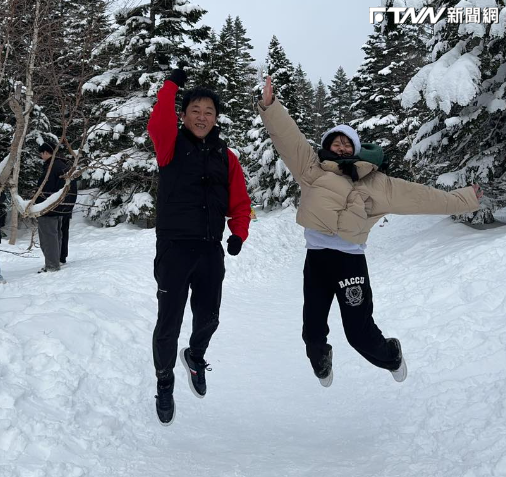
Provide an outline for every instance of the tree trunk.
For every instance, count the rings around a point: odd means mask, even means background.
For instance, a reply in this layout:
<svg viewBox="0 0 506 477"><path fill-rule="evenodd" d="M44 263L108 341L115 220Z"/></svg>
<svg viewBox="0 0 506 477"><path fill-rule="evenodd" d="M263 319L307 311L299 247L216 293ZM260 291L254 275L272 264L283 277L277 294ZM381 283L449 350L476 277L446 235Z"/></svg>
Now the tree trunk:
<svg viewBox="0 0 506 477"><path fill-rule="evenodd" d="M11 245L15 245L17 239L18 227L19 216L19 212L13 206L11 214L10 234L9 243Z"/></svg>
<svg viewBox="0 0 506 477"><path fill-rule="evenodd" d="M19 175L21 164L21 158L22 148L26 137L30 116L33 106L33 76L35 61L39 38L40 14L40 0L36 0L35 9L34 26L32 38L32 44L27 66L26 81L26 89L25 102L22 120L22 132L17 147L11 147L11 155L15 154L14 165L14 169L11 181L10 188L12 203L17 205L16 210L13 210L11 235L9 243L14 246L17 238L18 212L19 204L17 204ZM19 120L16 117L16 122Z"/></svg>

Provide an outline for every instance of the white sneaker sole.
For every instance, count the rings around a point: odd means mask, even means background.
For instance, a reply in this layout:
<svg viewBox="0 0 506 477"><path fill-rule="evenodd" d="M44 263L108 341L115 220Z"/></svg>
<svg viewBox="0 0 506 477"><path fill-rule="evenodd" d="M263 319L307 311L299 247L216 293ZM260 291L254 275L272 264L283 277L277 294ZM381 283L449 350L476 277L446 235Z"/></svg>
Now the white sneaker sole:
<svg viewBox="0 0 506 477"><path fill-rule="evenodd" d="M320 382L320 384L324 387L330 387L333 381L333 369L331 369L331 371L329 375L325 378L318 378ZM333 351L331 348L330 353L330 358L332 362L333 355Z"/></svg>
<svg viewBox="0 0 506 477"><path fill-rule="evenodd" d="M203 399L205 396L200 395L195 389L193 385L191 375L192 377L191 371L184 357L184 353L187 348L188 350L188 347L186 347L181 350L179 354L180 358L181 361L187 373L188 378L188 382L190 389L195 396L200 399Z"/></svg>
<svg viewBox="0 0 506 477"><path fill-rule="evenodd" d="M172 419L168 423L161 421L157 412L157 416L158 420L162 426L167 427L171 425L173 423L176 416L176 404L174 401L174 411ZM156 408L155 411L156 413Z"/></svg>
<svg viewBox="0 0 506 477"><path fill-rule="evenodd" d="M403 382L407 377L407 367L405 362L404 357L402 357L400 366L397 370L393 371L390 371L395 381L399 382Z"/></svg>
<svg viewBox="0 0 506 477"><path fill-rule="evenodd" d="M330 374L326 378L320 379L322 378L319 378L320 384L324 387L330 387L333 381L333 370L331 370Z"/></svg>

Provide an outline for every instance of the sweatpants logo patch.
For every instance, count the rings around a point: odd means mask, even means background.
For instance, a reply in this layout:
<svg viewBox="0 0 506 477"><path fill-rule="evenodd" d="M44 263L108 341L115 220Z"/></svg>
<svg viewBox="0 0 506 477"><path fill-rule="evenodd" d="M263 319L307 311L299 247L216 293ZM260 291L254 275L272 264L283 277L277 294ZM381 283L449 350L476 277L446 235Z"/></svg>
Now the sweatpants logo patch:
<svg viewBox="0 0 506 477"><path fill-rule="evenodd" d="M362 304L364 300L363 295L362 289L360 285L356 286L348 287L345 294L347 300L346 304L350 305L351 306L358 306Z"/></svg>

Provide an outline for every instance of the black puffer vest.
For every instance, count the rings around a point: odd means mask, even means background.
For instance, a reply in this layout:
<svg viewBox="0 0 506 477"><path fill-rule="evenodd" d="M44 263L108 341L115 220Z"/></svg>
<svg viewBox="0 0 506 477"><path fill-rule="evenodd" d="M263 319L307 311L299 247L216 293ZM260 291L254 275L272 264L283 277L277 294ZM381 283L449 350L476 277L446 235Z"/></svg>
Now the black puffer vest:
<svg viewBox="0 0 506 477"><path fill-rule="evenodd" d="M229 168L227 146L225 142L219 138L219 129L215 127L204 140L198 139L184 127L178 132L173 159L168 165L160 168L158 189L156 226L157 234L175 240L196 240L221 241L225 225L225 218L228 208L229 195L228 172Z"/></svg>

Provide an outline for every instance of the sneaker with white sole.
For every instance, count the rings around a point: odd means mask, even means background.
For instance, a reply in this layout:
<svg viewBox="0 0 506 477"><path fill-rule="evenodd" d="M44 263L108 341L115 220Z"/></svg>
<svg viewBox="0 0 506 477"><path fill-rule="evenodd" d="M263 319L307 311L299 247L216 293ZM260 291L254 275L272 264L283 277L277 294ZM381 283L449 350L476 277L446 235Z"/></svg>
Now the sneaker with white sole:
<svg viewBox="0 0 506 477"><path fill-rule="evenodd" d="M192 357L189 347L181 349L180 354L180 358L188 374L188 382L191 390L196 397L203 399L207 391L205 375L205 371L212 371L211 366L202 359L201 361L197 361Z"/></svg>
<svg viewBox="0 0 506 477"><path fill-rule="evenodd" d="M323 387L329 387L332 383L333 379L332 360L333 353L331 348L331 350L319 360L318 364L319 370L314 370L315 376L319 379L320 383Z"/></svg>
<svg viewBox="0 0 506 477"><path fill-rule="evenodd" d="M159 383L157 386L157 395L155 396L156 402L156 410L159 421L163 426L167 426L171 425L174 420L176 412L175 411L175 403L173 398L173 394L174 384L164 385Z"/></svg>
<svg viewBox="0 0 506 477"><path fill-rule="evenodd" d="M387 341L392 341L398 350L401 361L399 368L395 370L390 370L391 373L395 381L399 382L403 382L407 377L407 367L405 361L403 357L402 350L400 342L397 338L388 338Z"/></svg>

